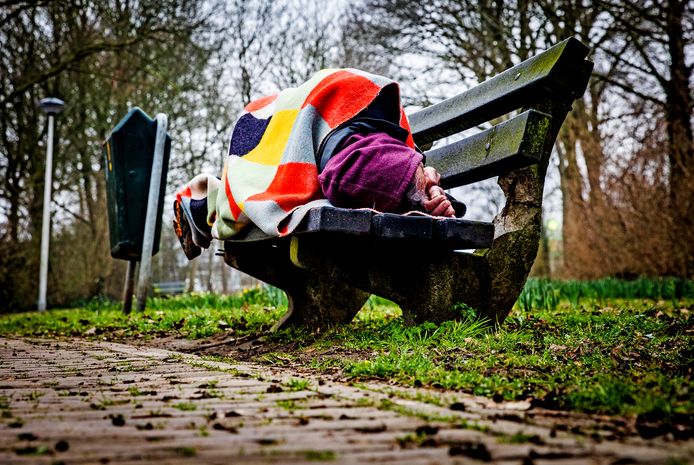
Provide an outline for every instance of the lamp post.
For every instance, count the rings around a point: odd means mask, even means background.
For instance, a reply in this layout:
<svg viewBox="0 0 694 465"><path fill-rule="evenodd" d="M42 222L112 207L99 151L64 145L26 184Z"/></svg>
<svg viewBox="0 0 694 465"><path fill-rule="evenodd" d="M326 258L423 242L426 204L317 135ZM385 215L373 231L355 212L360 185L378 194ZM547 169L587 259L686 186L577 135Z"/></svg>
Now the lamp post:
<svg viewBox="0 0 694 465"><path fill-rule="evenodd" d="M43 312L46 308L47 279L48 263L48 256L50 237L50 209L52 185L52 163L53 153L54 123L55 115L59 114L64 108L64 102L58 98L43 98L39 103L39 108L48 115L48 134L44 194L41 248L39 293L38 302L38 310Z"/></svg>

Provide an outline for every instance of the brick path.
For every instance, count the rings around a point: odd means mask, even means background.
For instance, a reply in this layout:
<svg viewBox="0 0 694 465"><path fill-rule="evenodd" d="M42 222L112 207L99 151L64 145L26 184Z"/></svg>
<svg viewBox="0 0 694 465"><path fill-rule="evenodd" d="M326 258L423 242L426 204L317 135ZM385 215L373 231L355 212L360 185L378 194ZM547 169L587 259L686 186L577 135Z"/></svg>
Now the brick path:
<svg viewBox="0 0 694 465"><path fill-rule="evenodd" d="M231 365L164 350L138 348L122 344L75 341L31 341L0 338L0 463L158 463L268 463L295 464L311 462L421 464L475 463L524 464L665 464L677 456L682 464L694 457L694 444L660 438L647 441L635 436L620 437L616 432L623 426L618 419L529 409L527 402L496 404L486 399L414 389L398 389L381 384L350 386L254 365Z"/></svg>

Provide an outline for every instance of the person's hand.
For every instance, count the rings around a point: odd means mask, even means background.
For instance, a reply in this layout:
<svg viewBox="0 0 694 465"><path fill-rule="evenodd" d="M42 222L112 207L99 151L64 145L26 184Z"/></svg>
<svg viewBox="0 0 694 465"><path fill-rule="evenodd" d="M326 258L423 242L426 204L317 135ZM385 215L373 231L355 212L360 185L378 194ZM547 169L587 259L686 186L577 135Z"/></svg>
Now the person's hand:
<svg viewBox="0 0 694 465"><path fill-rule="evenodd" d="M435 185L427 190L427 198L422 203L425 210L430 214L434 216L455 217L455 211L451 203L447 198L443 189L439 185Z"/></svg>
<svg viewBox="0 0 694 465"><path fill-rule="evenodd" d="M447 198L443 189L438 185L441 177L439 173L432 167L424 167L420 164L415 174L414 184L409 195L412 202L421 205L426 212L434 216L455 217L455 211L450 202Z"/></svg>
<svg viewBox="0 0 694 465"><path fill-rule="evenodd" d="M431 167L424 167L423 170L424 178L426 182L426 186L425 191L428 192L433 186L438 186L440 181L441 175L437 172L435 168Z"/></svg>

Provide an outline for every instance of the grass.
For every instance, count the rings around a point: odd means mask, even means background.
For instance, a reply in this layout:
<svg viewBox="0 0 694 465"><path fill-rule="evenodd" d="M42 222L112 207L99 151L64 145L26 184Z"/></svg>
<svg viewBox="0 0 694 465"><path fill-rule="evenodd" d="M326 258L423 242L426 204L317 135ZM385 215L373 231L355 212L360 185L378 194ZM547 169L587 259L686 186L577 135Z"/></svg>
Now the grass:
<svg viewBox="0 0 694 465"><path fill-rule="evenodd" d="M694 287L691 282L671 279L632 281L604 280L586 283L530 280L506 322L495 332L465 311L463 321L405 327L398 307L386 300L372 297L351 324L314 335L303 329L284 330L267 337L273 345L289 347L285 352L274 351L257 360L271 365L306 366L318 373L338 371L354 381L391 380L400 385L460 391L502 400L533 399L542 406L580 411L631 415L648 414L651 419L694 414L694 401L690 387L694 355L691 311L694 306ZM85 337L110 339L177 334L181 337L202 338L232 330L235 337L267 330L284 311L280 296L255 289L236 296L193 295L167 299L151 299L146 312L123 315L113 303L92 304L76 309L0 316L0 335L72 336L89 334ZM296 379L285 384L288 391L310 389L309 381Z"/></svg>
<svg viewBox="0 0 694 465"><path fill-rule="evenodd" d="M674 415L694 413L694 400L690 391L693 350L691 308L694 302L689 293L682 298L659 299L664 295L653 293L656 299L636 298L624 299L604 296L619 291L610 288L606 281L597 284L589 283L579 300L570 301L562 293L560 284L549 302L536 297L534 304L516 307L503 326L496 332L487 331L482 322L471 319L438 325L428 324L406 328L391 306L384 304L365 308L351 325L326 332L300 350L315 353L324 349L324 356L311 356L310 366L317 370L340 368L342 372L355 380L393 380L404 386L426 386L450 390L457 390L500 400L520 400L529 398L546 407L613 414L647 414L666 419ZM278 339L297 340L292 331L273 336ZM529 286L546 287L552 283L530 281ZM345 356L340 352L357 352L358 356ZM660 292L668 286L655 286L651 289ZM593 289L602 289L603 294L596 294ZM332 355L330 348L341 348Z"/></svg>
<svg viewBox="0 0 694 465"><path fill-rule="evenodd" d="M424 385L453 390L460 390L501 400L540 399L546 406L604 413L634 413L655 412L664 416L679 412L692 412L692 397L688 387L692 378L689 369L692 360L691 337L686 334L686 329L691 326L691 319L674 309L665 314L651 304L633 303L619 307L582 307L578 313L565 304L552 311L536 311L531 315L518 310L498 333L484 333L460 338L460 329L451 324L440 325L437 329L422 327L407 329L390 323L390 337L352 340L355 347L377 347L377 355L364 360L346 360L343 365L346 373L357 379L379 378L396 380L403 385ZM421 336L427 328L428 337Z"/></svg>
<svg viewBox="0 0 694 465"><path fill-rule="evenodd" d="M283 409L291 412L300 408L302 408L297 405L297 400L295 399L280 399L275 402L277 406Z"/></svg>
<svg viewBox="0 0 694 465"><path fill-rule="evenodd" d="M307 450L303 452L304 456L307 461L330 461L335 460L336 456L335 452L330 450Z"/></svg>
<svg viewBox="0 0 694 465"><path fill-rule="evenodd" d="M310 381L306 379L299 379L293 378L285 383L285 387L290 391L301 391L310 389L311 387Z"/></svg>
<svg viewBox="0 0 694 465"><path fill-rule="evenodd" d="M664 278L654 279L642 277L634 280L621 280L613 278L608 278L592 281L578 281L574 280L560 281L552 281L544 279L530 279L526 284L518 300L519 307L526 311L538 308L550 310L556 307L560 300L567 300L573 308L577 309L581 301L597 301L604 304L608 299L635 299L668 300L674 303L681 299L694 299L694 282L678 278Z"/></svg>
<svg viewBox="0 0 694 465"><path fill-rule="evenodd" d="M35 456L41 456L50 454L51 450L46 446L42 445L40 446L29 446L17 448L14 448L14 452L18 455Z"/></svg>
<svg viewBox="0 0 694 465"><path fill-rule="evenodd" d="M193 447L184 446L175 448L175 451L180 455L187 457L195 456L197 454L197 450Z"/></svg>
<svg viewBox="0 0 694 465"><path fill-rule="evenodd" d="M171 406L182 411L194 411L197 409L197 405L193 403L184 402L180 402Z"/></svg>
<svg viewBox="0 0 694 465"><path fill-rule="evenodd" d="M0 335L43 336L61 337L84 336L89 338L114 337L153 337L165 334L176 333L186 338L197 339L232 331L235 337L269 329L284 311L271 305L272 301L256 287L237 295L219 296L212 294L192 294L170 299L155 298L148 300L147 311L140 313L136 311L126 316L120 309L120 304L113 302L93 302L79 309L58 309L40 313L36 312L9 314L0 317Z"/></svg>

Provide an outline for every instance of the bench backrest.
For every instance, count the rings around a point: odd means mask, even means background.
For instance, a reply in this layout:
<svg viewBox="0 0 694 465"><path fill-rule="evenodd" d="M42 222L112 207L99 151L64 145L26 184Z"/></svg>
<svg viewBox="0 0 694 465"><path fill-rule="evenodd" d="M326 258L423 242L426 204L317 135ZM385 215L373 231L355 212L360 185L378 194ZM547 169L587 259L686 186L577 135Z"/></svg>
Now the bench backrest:
<svg viewBox="0 0 694 465"><path fill-rule="evenodd" d="M546 140L551 132L553 108L561 108L582 95L594 64L585 59L590 49L576 39L570 38L482 83L461 94L419 111L409 117L415 141L420 147L429 147L435 141L521 109L522 113L491 128L457 142L427 152L427 164L436 168L442 175L442 185L446 188L460 186L498 175L539 162L543 156L548 156ZM559 110L562 122L565 114Z"/></svg>

